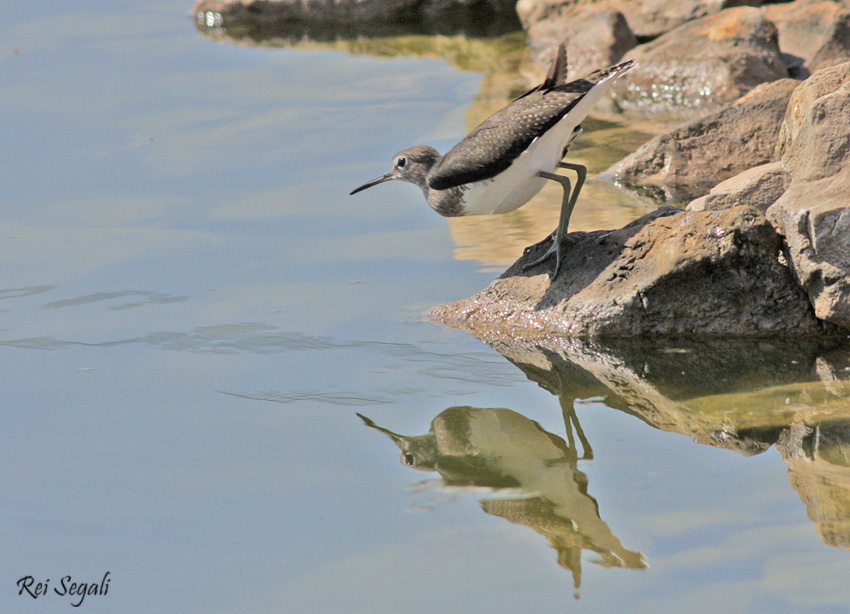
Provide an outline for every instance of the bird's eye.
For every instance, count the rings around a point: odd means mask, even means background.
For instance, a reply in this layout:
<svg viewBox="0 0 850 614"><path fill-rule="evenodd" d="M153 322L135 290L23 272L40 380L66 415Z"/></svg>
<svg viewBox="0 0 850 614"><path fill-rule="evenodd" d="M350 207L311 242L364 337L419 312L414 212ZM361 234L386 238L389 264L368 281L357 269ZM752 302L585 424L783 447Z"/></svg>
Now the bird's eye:
<svg viewBox="0 0 850 614"><path fill-rule="evenodd" d="M396 164L397 168L404 168L407 162L407 161L406 157L402 156L401 156L397 159Z"/></svg>
<svg viewBox="0 0 850 614"><path fill-rule="evenodd" d="M415 462L415 458L413 454L408 453L404 453L402 457L403 459L404 464L408 465L409 466L413 466Z"/></svg>

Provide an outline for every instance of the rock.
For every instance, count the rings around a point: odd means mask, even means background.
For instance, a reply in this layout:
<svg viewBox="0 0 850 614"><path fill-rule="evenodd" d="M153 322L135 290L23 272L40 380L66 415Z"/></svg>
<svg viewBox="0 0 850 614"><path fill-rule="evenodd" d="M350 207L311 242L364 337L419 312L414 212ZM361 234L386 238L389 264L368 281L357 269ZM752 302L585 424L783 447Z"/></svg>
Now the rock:
<svg viewBox="0 0 850 614"><path fill-rule="evenodd" d="M817 317L850 330L850 203L847 198L850 193L850 178L846 174L813 182L793 181L787 192L769 208L767 213L772 223L784 233L794 271L801 285L809 295Z"/></svg>
<svg viewBox="0 0 850 614"><path fill-rule="evenodd" d="M647 215L617 231L570 234L573 243L565 252L561 275L551 283L542 270L552 268L551 260L525 273L521 266L541 254L542 247L530 252L484 290L470 298L434 308L429 314L437 321L469 331L482 338L538 339L555 336L624 336L681 334L762 335L773 333L810 336L824 331L788 267L779 262L780 237L760 212L745 206L719 211L689 212L667 207Z"/></svg>
<svg viewBox="0 0 850 614"><path fill-rule="evenodd" d="M826 114L828 104L825 100L816 117L809 115L820 99L839 90L850 81L850 61L827 70L820 71L805 81L791 96L779 132L777 147L777 157L781 158L790 173L809 179L832 175L845 166L847 156L829 154L824 150L827 144L840 149L846 146L847 125L846 116ZM809 134L799 134L805 129Z"/></svg>
<svg viewBox="0 0 850 614"><path fill-rule="evenodd" d="M667 0L643 0L640 4L640 10L629 14L630 23L638 36L643 37L656 37L673 29L687 22L720 12L724 9L743 6L757 6L761 5L761 0L678 0L674 2Z"/></svg>
<svg viewBox="0 0 850 614"><path fill-rule="evenodd" d="M787 77L788 73L781 59L775 26L755 7L737 7L689 22L627 53L624 59L634 59L640 64L611 88L624 108L656 113L715 109L736 100L759 84Z"/></svg>
<svg viewBox="0 0 850 614"><path fill-rule="evenodd" d="M782 155L781 162L792 178L787 191L767 210L767 217L784 236L790 261L799 282L808 294L817 317L845 328L850 328L850 137L850 62L818 71L792 94L780 136L779 150Z"/></svg>
<svg viewBox="0 0 850 614"><path fill-rule="evenodd" d="M579 5L576 10L559 12L552 18L530 23L527 28L530 43L541 51L539 60L548 65L561 42L566 42L570 75L580 76L601 68L617 63L625 53L637 45L637 41L622 13L618 11L606 10L601 11Z"/></svg>
<svg viewBox="0 0 850 614"><path fill-rule="evenodd" d="M744 205L749 205L764 213L786 190L790 182L790 176L780 162L773 162L749 169L715 186L708 194L693 201L686 207L688 211L718 210Z"/></svg>
<svg viewBox="0 0 850 614"><path fill-rule="evenodd" d="M730 178L744 170L774 161L777 135L780 130L791 93L800 82L790 79L783 79L771 83L761 84L726 109L685 123L671 131L654 138L627 157L607 170L605 174L624 184L637 187L657 198L678 202L684 202L705 194L720 181Z"/></svg>
<svg viewBox="0 0 850 614"><path fill-rule="evenodd" d="M723 9L745 5L756 6L760 4L760 0L679 0L672 2L665 0L519 0L515 8L526 30L544 22L561 22L578 12L590 10L598 12L605 11L619 11L624 14L632 31L640 38L645 39L654 38L688 21L719 12Z"/></svg>
<svg viewBox="0 0 850 614"><path fill-rule="evenodd" d="M777 26L779 46L789 64L793 77L807 78L814 71L850 60L850 2L840 2L816 0L799 0L790 3L766 5L763 9L765 16Z"/></svg>

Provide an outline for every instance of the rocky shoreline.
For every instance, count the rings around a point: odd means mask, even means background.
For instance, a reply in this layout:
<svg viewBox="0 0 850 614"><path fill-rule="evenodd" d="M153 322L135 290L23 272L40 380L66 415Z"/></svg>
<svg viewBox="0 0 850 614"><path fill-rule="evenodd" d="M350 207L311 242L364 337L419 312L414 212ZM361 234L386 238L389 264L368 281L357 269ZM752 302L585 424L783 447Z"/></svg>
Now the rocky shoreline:
<svg viewBox="0 0 850 614"><path fill-rule="evenodd" d="M702 113L654 139L605 172L618 183L685 206L652 213L617 231L572 235L572 244L565 257L571 266L551 284L541 268L522 273L522 266L538 254L528 253L485 289L470 298L431 309L430 316L437 321L467 330L485 339L670 335L846 335L850 328L850 61L850 3L800 0L789 3L708 10L721 3L700 3L707 12L623 54L643 63L616 86L620 106L644 113ZM553 32L552 20L577 16L579 9L602 8L607 4L522 0L520 14L533 42L543 23ZM731 103L713 111L709 107L725 100ZM534 6L538 21L528 22ZM663 83L663 95L652 88Z"/></svg>
<svg viewBox="0 0 850 614"><path fill-rule="evenodd" d="M712 335L846 335L850 329L850 0L796 0L792 2L761 2L757 0L685 0L673 3L656 0L486 0L310 0L197 0L198 27L226 27L229 19L284 23L288 29L305 28L356 37L373 26L389 31L408 23L453 23L462 33L490 20L518 18L538 59L546 59L560 42L566 40L572 75L631 57L641 64L614 87L616 105L634 116L679 116L684 123L650 140L604 173L622 187L683 208L663 208L616 231L572 234L566 270L550 284L545 265L522 273L522 265L537 253L526 254L488 287L472 297L432 309L431 318L485 337L536 339L567 336Z"/></svg>

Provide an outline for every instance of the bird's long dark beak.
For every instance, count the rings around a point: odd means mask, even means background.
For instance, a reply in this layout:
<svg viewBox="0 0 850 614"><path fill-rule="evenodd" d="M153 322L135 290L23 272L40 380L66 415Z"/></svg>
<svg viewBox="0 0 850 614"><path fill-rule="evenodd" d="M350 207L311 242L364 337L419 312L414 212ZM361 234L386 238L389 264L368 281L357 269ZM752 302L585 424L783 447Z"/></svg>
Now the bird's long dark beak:
<svg viewBox="0 0 850 614"><path fill-rule="evenodd" d="M357 188L350 193L351 196L361 191L381 183L394 179L392 172L389 172Z"/></svg>

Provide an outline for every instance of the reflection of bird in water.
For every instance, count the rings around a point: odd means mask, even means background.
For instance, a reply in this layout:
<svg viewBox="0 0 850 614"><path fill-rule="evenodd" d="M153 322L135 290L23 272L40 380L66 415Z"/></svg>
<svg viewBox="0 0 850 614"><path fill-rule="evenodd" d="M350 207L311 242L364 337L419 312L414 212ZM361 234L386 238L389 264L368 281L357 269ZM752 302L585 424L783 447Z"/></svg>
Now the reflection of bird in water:
<svg viewBox="0 0 850 614"><path fill-rule="evenodd" d="M391 171L353 190L352 194L389 180L400 180L412 183L421 188L429 205L441 215L451 217L508 213L526 204L550 180L560 182L564 191L559 226L551 238L552 244L543 256L526 265L528 269L555 255L555 264L551 277L556 278L561 264L562 247L571 214L586 176L586 166L562 162L570 145L581 130L581 123L617 78L632 69L636 63L631 60L592 73L578 80L567 83L566 49L562 43L543 83L527 92L483 122L443 156L431 146L417 145L394 155ZM576 188L572 191L568 177L554 173L559 167L577 172Z"/></svg>
<svg viewBox="0 0 850 614"><path fill-rule="evenodd" d="M539 424L512 410L465 407L451 407L435 417L427 434L418 436L402 436L379 426L367 417L358 414L366 424L390 437L401 451L404 464L423 471L437 471L447 486L480 486L495 489L511 489L510 498L491 497L481 502L482 508L487 512L530 527L545 537L558 553L558 563L572 571L576 588L580 586L581 575L580 556L583 549L594 551L600 556L602 565L635 568L646 568L642 553L625 549L600 517L597 501L587 493L587 476L577 468L578 457L574 446L570 446L561 438L544 430Z"/></svg>

